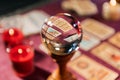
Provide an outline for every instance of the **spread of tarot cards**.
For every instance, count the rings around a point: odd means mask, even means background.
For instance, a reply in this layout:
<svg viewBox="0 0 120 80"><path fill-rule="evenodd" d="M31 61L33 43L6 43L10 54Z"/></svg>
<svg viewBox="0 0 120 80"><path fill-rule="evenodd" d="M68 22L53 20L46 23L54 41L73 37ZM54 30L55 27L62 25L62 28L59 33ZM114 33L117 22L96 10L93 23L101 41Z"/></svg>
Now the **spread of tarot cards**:
<svg viewBox="0 0 120 80"><path fill-rule="evenodd" d="M72 68L74 70L79 74L85 78L85 80L120 80L118 79L117 79L119 75L120 71L120 32L115 30L114 28L94 19L90 19L90 18L82 21L81 23L83 30L83 35L87 36L87 39L83 39L79 46L80 48L79 52L74 53L77 54L79 53L81 55L79 55L74 59L69 62L68 67Z"/></svg>
<svg viewBox="0 0 120 80"><path fill-rule="evenodd" d="M104 22L107 24L105 24L101 21L103 20L99 20L91 18L87 18L81 21L80 20L83 31L83 35L88 37L86 38L88 39L82 39L82 40L79 46L79 50L77 51L76 52L69 63L68 62L68 67L74 71L79 75L81 76L81 79L77 79L80 80L120 80L120 24L119 22L115 23L115 20L113 24L112 23L108 21ZM36 34L39 33L40 33L40 26L42 26L45 19L49 17L51 14L44 12L44 10L34 10L22 15L16 15L3 18L0 19L0 26L7 28L11 27L15 27L19 28L23 32L25 36L33 36L34 38L34 42L35 46L37 45L40 50L45 53L49 53L49 52L44 45L41 44L41 45L37 43L38 37L36 38ZM49 70L51 69L49 68L55 68L53 64L51 64L50 60L46 59L46 61L52 67L48 66L44 66L44 64L42 64L42 66L38 60L39 63L37 63L38 67L46 67L46 71ZM51 13L57 14L55 13L59 12L59 9L57 9L58 11ZM61 28L64 30L66 30L69 28L65 29ZM59 7L54 7L54 8L58 8ZM54 9L53 8L49 7L52 9ZM45 62L40 62L42 63L44 63ZM37 36L41 36L39 35L37 35ZM43 59L43 56L42 58L40 59ZM44 58L48 58L46 57L44 57ZM37 55L39 55L38 53Z"/></svg>

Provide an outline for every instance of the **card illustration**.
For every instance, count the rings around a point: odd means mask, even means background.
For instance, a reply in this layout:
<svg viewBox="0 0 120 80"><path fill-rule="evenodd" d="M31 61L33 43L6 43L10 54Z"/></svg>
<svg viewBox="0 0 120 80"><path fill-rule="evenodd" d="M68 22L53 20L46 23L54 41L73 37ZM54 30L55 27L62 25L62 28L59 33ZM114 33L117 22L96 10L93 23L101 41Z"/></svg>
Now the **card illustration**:
<svg viewBox="0 0 120 80"><path fill-rule="evenodd" d="M87 51L91 49L100 43L100 39L99 39L95 37L90 34L89 34L84 31L83 35L87 36L87 39L82 39L81 43L80 43L79 47L84 50Z"/></svg>
<svg viewBox="0 0 120 80"><path fill-rule="evenodd" d="M82 54L82 55L77 58L69 63L68 66L74 70L79 74L85 78L87 80L115 80L118 76L119 75L115 72L102 65L98 63L92 59Z"/></svg>
<svg viewBox="0 0 120 80"><path fill-rule="evenodd" d="M82 25L84 30L89 31L87 32L91 33L102 40L105 40L106 39L115 33L115 30L109 26L102 23L96 20L92 19L87 19L83 21L82 20L81 25Z"/></svg>
<svg viewBox="0 0 120 80"><path fill-rule="evenodd" d="M114 36L109 39L109 43L110 42L120 48L120 32L117 32Z"/></svg>
<svg viewBox="0 0 120 80"><path fill-rule="evenodd" d="M117 48L106 42L104 42L90 52L102 60L106 62L114 67L119 70L120 70L120 50Z"/></svg>

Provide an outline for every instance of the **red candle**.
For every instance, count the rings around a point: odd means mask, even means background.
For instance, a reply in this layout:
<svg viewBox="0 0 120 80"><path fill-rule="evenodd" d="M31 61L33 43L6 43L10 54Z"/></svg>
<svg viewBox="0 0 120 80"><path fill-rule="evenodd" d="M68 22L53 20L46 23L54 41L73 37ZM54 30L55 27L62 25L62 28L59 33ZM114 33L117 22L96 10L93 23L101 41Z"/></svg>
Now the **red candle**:
<svg viewBox="0 0 120 80"><path fill-rule="evenodd" d="M34 60L34 51L30 46L24 45L18 45L20 46L16 46L10 50L10 53L9 53L11 61L12 61L13 67L15 71L19 77L24 77L32 73L34 69L33 58Z"/></svg>
<svg viewBox="0 0 120 80"><path fill-rule="evenodd" d="M3 34L3 40L5 41L6 45L12 47L17 45L21 43L23 39L23 37L24 37L22 32L15 28L11 28L9 29L4 31Z"/></svg>

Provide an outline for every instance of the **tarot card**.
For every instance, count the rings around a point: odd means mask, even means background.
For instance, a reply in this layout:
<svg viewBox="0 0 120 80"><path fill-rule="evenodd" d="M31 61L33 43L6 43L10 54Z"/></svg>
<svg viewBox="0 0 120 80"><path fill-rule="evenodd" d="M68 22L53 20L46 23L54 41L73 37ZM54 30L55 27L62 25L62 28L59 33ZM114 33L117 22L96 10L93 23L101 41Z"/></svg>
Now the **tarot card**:
<svg viewBox="0 0 120 80"><path fill-rule="evenodd" d="M99 58L112 66L117 69L120 70L120 50L117 48L113 46L106 42L103 42L103 43L91 51L91 53L98 57Z"/></svg>
<svg viewBox="0 0 120 80"><path fill-rule="evenodd" d="M42 11L40 11L34 10L36 11L32 11L27 13L23 15L23 19L24 23L23 21L23 26L22 30L26 37L27 36L33 34L40 33L41 29L42 26L45 20L46 19L50 16L46 13Z"/></svg>
<svg viewBox="0 0 120 80"><path fill-rule="evenodd" d="M79 15L85 16L86 15L92 15L97 13L98 12L97 7L91 0L64 0L61 5L63 9L68 10L73 10L74 11Z"/></svg>
<svg viewBox="0 0 120 80"><path fill-rule="evenodd" d="M52 17L49 21L51 20L54 25L58 28L62 30L64 32L66 32L72 29L72 27L68 22L61 18L56 17Z"/></svg>
<svg viewBox="0 0 120 80"><path fill-rule="evenodd" d="M87 19L83 21L82 20L81 24L84 30L89 31L87 32L91 33L96 36L102 40L105 40L106 39L115 33L115 30L109 26L102 23L96 20L92 19Z"/></svg>
<svg viewBox="0 0 120 80"><path fill-rule="evenodd" d="M100 43L100 39L99 39L95 37L90 34L86 33L83 29L83 37L84 35L87 36L87 39L85 39L83 38L79 46L80 48L86 51L90 50L91 49Z"/></svg>
<svg viewBox="0 0 120 80"><path fill-rule="evenodd" d="M22 29L23 22L22 19L22 15L12 15L14 16L9 16L1 18L0 21L0 26L4 28L5 29L13 27L16 28Z"/></svg>
<svg viewBox="0 0 120 80"><path fill-rule="evenodd" d="M109 43L110 42L120 48L120 32L117 32L114 36L109 39Z"/></svg>
<svg viewBox="0 0 120 80"><path fill-rule="evenodd" d="M98 63L92 59L82 54L81 56L80 56L76 59L72 61L68 64L68 66L82 76L87 80L115 80L118 76L118 74L110 69Z"/></svg>

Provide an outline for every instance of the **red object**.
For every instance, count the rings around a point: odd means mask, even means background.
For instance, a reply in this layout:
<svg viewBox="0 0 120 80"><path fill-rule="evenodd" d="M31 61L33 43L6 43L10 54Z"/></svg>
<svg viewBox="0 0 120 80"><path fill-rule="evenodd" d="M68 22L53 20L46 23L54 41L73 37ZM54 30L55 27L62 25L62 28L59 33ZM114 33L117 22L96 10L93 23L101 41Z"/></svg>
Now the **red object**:
<svg viewBox="0 0 120 80"><path fill-rule="evenodd" d="M30 46L22 45L18 45L20 46L16 46L10 50L10 53L9 53L11 61L12 61L13 67L15 71L19 77L24 77L32 73L34 69L33 58L34 60L34 51Z"/></svg>
<svg viewBox="0 0 120 80"><path fill-rule="evenodd" d="M7 45L12 47L17 45L21 43L23 39L23 37L24 37L22 32L15 28L11 28L9 29L4 31L3 34L3 40L5 41L6 45Z"/></svg>

